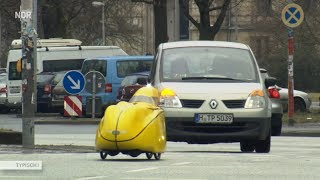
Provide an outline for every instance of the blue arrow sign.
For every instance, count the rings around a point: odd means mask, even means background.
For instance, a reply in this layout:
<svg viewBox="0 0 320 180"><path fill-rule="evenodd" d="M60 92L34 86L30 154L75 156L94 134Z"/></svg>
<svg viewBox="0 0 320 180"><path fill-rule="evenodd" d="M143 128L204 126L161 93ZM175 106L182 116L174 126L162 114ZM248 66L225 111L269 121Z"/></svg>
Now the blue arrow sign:
<svg viewBox="0 0 320 180"><path fill-rule="evenodd" d="M82 73L78 71L72 70L74 71L68 71L65 75L63 79L63 86L67 93L72 94L77 94L81 92L84 88L85 84L85 79Z"/></svg>

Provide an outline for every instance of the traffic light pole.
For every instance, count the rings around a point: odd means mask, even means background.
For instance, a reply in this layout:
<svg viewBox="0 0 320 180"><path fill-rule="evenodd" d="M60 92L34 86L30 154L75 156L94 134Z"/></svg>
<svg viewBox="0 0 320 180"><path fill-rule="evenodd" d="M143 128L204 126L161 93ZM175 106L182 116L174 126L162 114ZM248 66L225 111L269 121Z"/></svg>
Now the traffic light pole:
<svg viewBox="0 0 320 180"><path fill-rule="evenodd" d="M35 103L33 97L37 95L34 93L34 71L33 66L34 68L33 55L34 57L33 50L33 38L34 30L32 22L32 16L24 18L21 18L21 29L22 51L22 143L24 148L34 148L34 114L35 116L34 107ZM27 12L32 15L33 5L33 0L21 0L21 12Z"/></svg>

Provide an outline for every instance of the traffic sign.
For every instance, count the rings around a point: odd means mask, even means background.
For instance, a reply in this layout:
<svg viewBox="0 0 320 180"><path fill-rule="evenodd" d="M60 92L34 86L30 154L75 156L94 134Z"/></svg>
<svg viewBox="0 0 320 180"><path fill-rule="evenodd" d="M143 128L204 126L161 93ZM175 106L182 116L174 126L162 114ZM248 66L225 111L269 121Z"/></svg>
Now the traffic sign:
<svg viewBox="0 0 320 180"><path fill-rule="evenodd" d="M65 75L63 79L63 86L67 93L72 94L77 94L81 92L84 88L85 84L85 80L83 75L82 73L78 71L72 70L73 71L68 71Z"/></svg>
<svg viewBox="0 0 320 180"><path fill-rule="evenodd" d="M85 76L86 85L85 86L85 90L91 94L96 93L102 92L105 88L105 78L103 74L97 71L89 71Z"/></svg>
<svg viewBox="0 0 320 180"><path fill-rule="evenodd" d="M284 7L282 11L281 18L284 24L289 27L293 28L299 26L302 22L304 18L304 13L302 9L298 4L292 3Z"/></svg>

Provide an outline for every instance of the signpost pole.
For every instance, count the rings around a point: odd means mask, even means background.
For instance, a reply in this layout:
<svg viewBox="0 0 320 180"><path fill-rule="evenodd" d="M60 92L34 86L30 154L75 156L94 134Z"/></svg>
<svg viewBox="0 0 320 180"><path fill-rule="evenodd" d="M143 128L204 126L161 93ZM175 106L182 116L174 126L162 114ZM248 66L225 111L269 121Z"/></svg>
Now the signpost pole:
<svg viewBox="0 0 320 180"><path fill-rule="evenodd" d="M281 14L281 18L283 22L287 27L288 33L288 85L288 118L289 116L288 124L289 126L293 126L295 122L293 118L294 114L294 100L293 96L294 82L294 71L293 73L294 68L293 64L294 44L294 40L293 35L294 37L294 32L292 28L299 26L302 22L304 18L304 13L301 7L297 4L293 3L289 0L289 4L284 7Z"/></svg>
<svg viewBox="0 0 320 180"><path fill-rule="evenodd" d="M93 83L92 84L93 88L92 86L92 119L96 118L95 117L95 103L96 89L96 73L93 73L92 80Z"/></svg>
<svg viewBox="0 0 320 180"><path fill-rule="evenodd" d="M21 29L22 51L22 143L24 148L34 148L34 118L33 120L35 114L34 109L34 104L37 102L33 102L33 97L37 95L34 92L34 77L33 79L34 72L33 65L34 67L33 56L34 47L32 39L34 28L32 22L32 15L31 17L33 6L33 0L25 0L21 2L21 12L25 12L31 16L21 18Z"/></svg>
<svg viewBox="0 0 320 180"><path fill-rule="evenodd" d="M293 61L294 45L293 36L293 32L294 32L292 28L288 27L288 117L289 117L288 121L288 125L290 126L294 126L294 100L293 96L294 82L294 78L293 73L294 75L293 68L294 70Z"/></svg>

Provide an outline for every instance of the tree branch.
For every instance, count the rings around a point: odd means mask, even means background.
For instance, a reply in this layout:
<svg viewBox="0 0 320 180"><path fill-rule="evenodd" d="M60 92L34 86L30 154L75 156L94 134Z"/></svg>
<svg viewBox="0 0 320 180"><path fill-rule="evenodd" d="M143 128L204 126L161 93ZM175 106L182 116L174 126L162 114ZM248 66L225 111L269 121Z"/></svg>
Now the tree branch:
<svg viewBox="0 0 320 180"><path fill-rule="evenodd" d="M179 0L179 4L180 4L183 10L184 15L185 15L190 22L195 26L196 26L197 29L200 29L200 23L199 23L192 17L188 11L188 6L187 8L186 3L189 3L189 0Z"/></svg>
<svg viewBox="0 0 320 180"><path fill-rule="evenodd" d="M216 6L218 7L213 7L209 8L209 11L219 10L223 8L223 6ZM236 3L237 4L230 8L231 9L236 7L243 1L245 0L240 0Z"/></svg>
<svg viewBox="0 0 320 180"><path fill-rule="evenodd" d="M213 7L209 8L209 11L212 11L222 9L223 6L216 6L218 7Z"/></svg>
<svg viewBox="0 0 320 180"><path fill-rule="evenodd" d="M224 2L220 13L214 25L215 26L213 26L210 28L214 33L215 34L219 31L222 24L226 15L227 10L229 5L231 1L232 0L224 0Z"/></svg>

